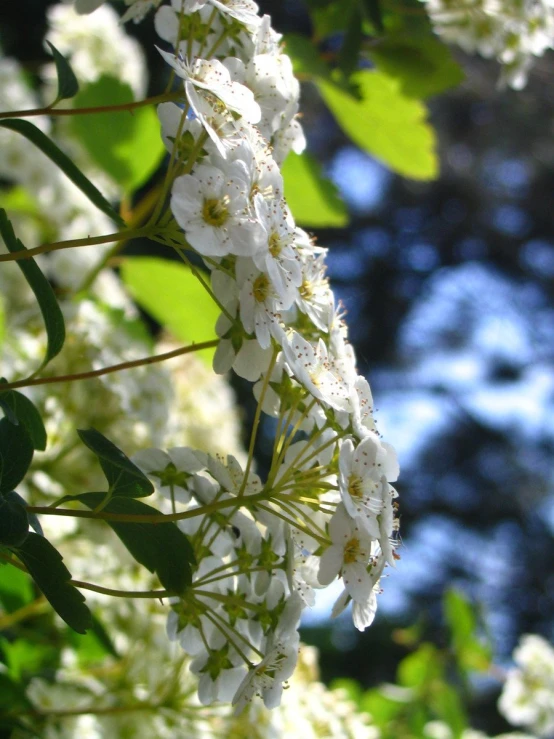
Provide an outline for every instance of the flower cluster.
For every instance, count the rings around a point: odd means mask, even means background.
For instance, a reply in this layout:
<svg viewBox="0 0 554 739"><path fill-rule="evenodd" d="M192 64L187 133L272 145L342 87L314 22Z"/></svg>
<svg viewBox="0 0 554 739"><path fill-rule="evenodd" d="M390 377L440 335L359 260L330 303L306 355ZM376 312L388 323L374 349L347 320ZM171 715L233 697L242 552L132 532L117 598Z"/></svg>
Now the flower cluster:
<svg viewBox="0 0 554 739"><path fill-rule="evenodd" d="M468 53L478 53L487 58L495 58L502 66L500 84L506 84L516 89L520 89L525 86L528 72L533 62L533 57L542 56L547 49L554 48L554 8L550 0L473 0L461 3L456 0L422 0L426 6L435 30L445 41L457 44Z"/></svg>
<svg viewBox="0 0 554 739"><path fill-rule="evenodd" d="M394 450L379 437L374 424L371 392L366 379L359 375L340 307L336 303L325 273L326 249L316 246L308 234L297 227L286 202L280 165L290 150L301 152L306 144L298 118L299 86L277 34L252 0L175 0L157 10L154 27L172 51L160 50L182 89L184 104L164 103L158 109L164 140L170 153L171 214L162 236L187 260L187 252L199 255L210 272L208 290L222 311L216 327L220 339L213 365L219 374L231 369L252 383L258 406L249 456L244 468L234 457L218 457L185 447L145 450L133 459L153 480L193 545L197 562L192 584L181 597L173 599L167 633L192 656L191 670L198 675L201 703L232 700L238 713L258 695L269 708L279 704L284 682L293 674L298 650L301 609L314 603L314 590L339 578L344 588L332 612L337 616L352 602L354 625L363 631L374 619L379 581L386 564L394 566L397 524L394 482L399 474ZM264 483L253 470L252 450L262 412L275 418L277 427L270 469Z"/></svg>
<svg viewBox="0 0 554 739"><path fill-rule="evenodd" d="M499 702L499 710L511 724L528 727L540 737L550 737L554 731L554 647L543 638L537 635L524 635L514 652L515 668L509 671Z"/></svg>

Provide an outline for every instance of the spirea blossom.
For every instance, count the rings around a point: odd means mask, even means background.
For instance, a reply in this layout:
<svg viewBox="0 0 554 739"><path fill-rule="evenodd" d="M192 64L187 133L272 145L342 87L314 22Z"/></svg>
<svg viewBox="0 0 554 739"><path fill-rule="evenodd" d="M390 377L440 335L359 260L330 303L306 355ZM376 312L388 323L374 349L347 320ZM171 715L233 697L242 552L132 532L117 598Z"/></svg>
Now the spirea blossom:
<svg viewBox="0 0 554 739"><path fill-rule="evenodd" d="M500 83L518 89L525 87L528 72L536 56L541 56L554 45L554 7L549 0L475 0L463 4L456 0L424 0L435 30L445 41L457 44L468 53L477 53L487 58L494 58L502 65Z"/></svg>
<svg viewBox="0 0 554 739"><path fill-rule="evenodd" d="M510 723L530 729L541 737L550 737L554 731L554 646L539 635L523 635L513 655L516 665L508 674L498 705L500 711Z"/></svg>
<svg viewBox="0 0 554 739"><path fill-rule="evenodd" d="M182 520L177 523L190 540L196 559L191 585L181 597L172 599L167 634L194 658L190 668L199 678L199 698L204 703L230 700L239 712L260 697L267 707L276 707L298 659L298 622L303 608L314 603L315 591L338 578L345 589L332 610L336 616L351 604L354 625L362 631L374 620L383 569L396 561L396 491L391 486L399 474L394 450L378 436L373 417L373 401L366 378L359 376L341 305L336 302L326 275L326 249L316 246L308 234L297 227L287 203L279 166L290 150L301 152L305 142L298 118L300 88L268 16L258 17L256 4L247 0L172 2L157 11L155 26L164 46L161 54L175 74L182 101L159 106L162 134L174 166L170 197L172 240L197 253L210 273L208 289L222 311L215 330L219 338L213 368L220 373L231 369L253 383L258 409L279 419L271 467L264 481L254 471L251 453L244 466L232 456L202 455L192 449L147 450L134 458Z"/></svg>

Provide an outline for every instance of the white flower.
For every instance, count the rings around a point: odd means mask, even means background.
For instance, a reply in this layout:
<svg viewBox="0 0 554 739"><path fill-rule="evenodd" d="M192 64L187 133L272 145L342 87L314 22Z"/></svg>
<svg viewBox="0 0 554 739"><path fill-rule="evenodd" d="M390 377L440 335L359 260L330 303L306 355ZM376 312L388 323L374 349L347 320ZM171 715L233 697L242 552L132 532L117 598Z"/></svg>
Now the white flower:
<svg viewBox="0 0 554 739"><path fill-rule="evenodd" d="M248 212L248 194L245 182L235 177L227 177L221 170L209 165L202 165L197 167L193 174L180 176L174 182L171 200L171 209L177 221L184 231L188 241L203 256L225 256L229 254L249 255L255 252L263 234L258 223Z"/></svg>
<svg viewBox="0 0 554 739"><path fill-rule="evenodd" d="M315 347L295 331L283 343L283 349L286 360L292 373L301 384L317 399L338 410L350 410L350 389L343 379L332 372L327 348L323 340L319 339Z"/></svg>
<svg viewBox="0 0 554 739"><path fill-rule="evenodd" d="M290 307L290 302L285 302L268 274L257 269L251 259L238 259L236 266L237 279L240 286L239 302L240 318L245 330L250 334L254 333L262 349L267 349L271 344L271 335L280 340L282 333L280 325L281 315L283 311Z"/></svg>
<svg viewBox="0 0 554 739"><path fill-rule="evenodd" d="M205 453L185 447L174 447L166 452L159 449L149 449L140 451L133 455L132 460L145 474L158 480L159 488L162 495L173 502L189 503L191 493L188 484L192 474L206 468L209 459Z"/></svg>
<svg viewBox="0 0 554 739"><path fill-rule="evenodd" d="M523 725L531 729L541 737L549 737L554 731L554 647L539 635L523 635L519 645L514 651L514 657L517 667L509 672L498 705L500 712L514 725Z"/></svg>
<svg viewBox="0 0 554 739"><path fill-rule="evenodd" d="M302 281L299 256L295 247L295 232L294 221L285 203L276 199L269 201L258 195L255 199L255 206L256 214L266 233L262 247L253 256L254 263L262 271L267 272L281 299L285 304L290 305L296 298L298 293L297 289Z"/></svg>
<svg viewBox="0 0 554 739"><path fill-rule="evenodd" d="M262 19L258 16L259 8L253 0L209 0L210 3L217 8L222 14L226 14L244 24L255 27L259 25Z"/></svg>
<svg viewBox="0 0 554 739"><path fill-rule="evenodd" d="M371 554L372 537L367 534L364 527L359 519L352 519L347 513L343 504L339 504L329 523L329 533L332 544L324 552L321 558L318 580L323 585L329 585L337 575L341 575L348 595L355 601L359 603L367 602L373 585L367 569Z"/></svg>
<svg viewBox="0 0 554 739"><path fill-rule="evenodd" d="M381 537L378 518L384 507L382 488L382 479L394 481L397 477L398 467L394 450L388 445L381 443L377 436L368 436L355 447L351 440L347 439L342 443L339 456L339 486L342 499L346 510L352 518L359 517L370 535L375 538ZM389 528L387 517L386 531Z"/></svg>
<svg viewBox="0 0 554 739"><path fill-rule="evenodd" d="M198 90L204 90L214 95L230 110L234 111L244 118L248 123L256 123L260 120L261 112L252 92L246 86L232 80L228 69L217 59L208 60L197 58L191 62L186 59L181 59L172 54L159 50L163 57L184 81L184 85L187 98L194 112L198 115Z"/></svg>

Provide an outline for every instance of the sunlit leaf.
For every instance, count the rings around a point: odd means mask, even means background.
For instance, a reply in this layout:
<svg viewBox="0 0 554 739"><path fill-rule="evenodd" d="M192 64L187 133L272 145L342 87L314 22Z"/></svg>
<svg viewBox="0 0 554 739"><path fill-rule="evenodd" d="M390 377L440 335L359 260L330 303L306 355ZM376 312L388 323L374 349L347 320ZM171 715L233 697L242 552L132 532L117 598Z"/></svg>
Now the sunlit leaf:
<svg viewBox="0 0 554 739"><path fill-rule="evenodd" d="M289 206L297 222L303 226L320 227L342 227L348 224L348 215L346 207L339 195L336 186L323 174L322 169L316 159L306 153L299 155L292 153L286 159L282 169L285 185L285 194Z"/></svg>
<svg viewBox="0 0 554 739"><path fill-rule="evenodd" d="M361 96L359 100L330 82L319 79L318 86L324 100L343 130L360 148L369 153L395 171L407 177L426 180L435 178L438 173L435 134L427 119L427 110L420 101L406 97L400 90L400 82L377 71L363 70L352 75L352 81L357 87Z"/></svg>
<svg viewBox="0 0 554 739"><path fill-rule="evenodd" d="M138 304L178 339L185 344L199 343L217 338L215 331L215 326L220 310L192 272L184 265L177 262L150 257L134 257L125 260L122 266L121 277ZM215 350L204 350L198 354L211 364ZM204 279L209 280L208 276L204 274Z"/></svg>
<svg viewBox="0 0 554 739"><path fill-rule="evenodd" d="M147 181L157 168L166 152L160 134L160 125L154 107L145 106L129 111L90 114L76 116L71 119L72 131L84 146L95 163L121 185L127 193L131 193ZM108 76L104 76L83 88L74 100L75 107L84 108L132 103L134 99L131 87L118 79Z"/></svg>
<svg viewBox="0 0 554 739"><path fill-rule="evenodd" d="M26 396L19 392L14 390L8 390L0 393L0 406L10 422L16 425L21 424L28 434L33 445L34 449L43 451L46 447L47 438L45 427L39 412L31 401ZM6 382L4 378L0 379L0 391L2 387L2 383Z"/></svg>

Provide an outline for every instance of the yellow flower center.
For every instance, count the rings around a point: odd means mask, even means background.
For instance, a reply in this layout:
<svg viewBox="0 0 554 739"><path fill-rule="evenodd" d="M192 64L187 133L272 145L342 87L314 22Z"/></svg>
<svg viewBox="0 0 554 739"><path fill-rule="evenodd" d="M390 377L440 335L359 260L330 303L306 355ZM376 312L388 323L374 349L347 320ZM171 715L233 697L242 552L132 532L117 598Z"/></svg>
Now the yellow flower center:
<svg viewBox="0 0 554 739"><path fill-rule="evenodd" d="M344 564L350 564L354 563L358 561L360 556L360 543L358 538L354 537L346 543L344 550Z"/></svg>
<svg viewBox="0 0 554 739"><path fill-rule="evenodd" d="M313 296L314 292L312 283L308 279L304 279L299 289L300 295L304 300L308 300Z"/></svg>
<svg viewBox="0 0 554 739"><path fill-rule="evenodd" d="M221 227L228 221L229 216L228 204L230 199L226 196L221 199L205 199L202 209L202 216L204 221L209 225L216 227Z"/></svg>
<svg viewBox="0 0 554 739"><path fill-rule="evenodd" d="M268 277L262 273L255 280L253 284L253 294L256 301L260 303L264 302L268 296L270 291L270 283Z"/></svg>
<svg viewBox="0 0 554 739"><path fill-rule="evenodd" d="M279 256L282 250L282 245L280 237L278 233L274 231L269 237L268 242L268 246L270 254L275 258Z"/></svg>
<svg viewBox="0 0 554 739"><path fill-rule="evenodd" d="M363 498L363 483L362 478L356 475L351 475L348 481L348 492L352 498Z"/></svg>

